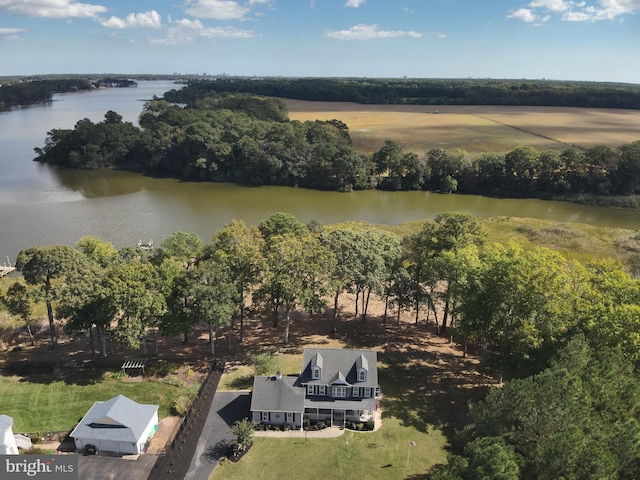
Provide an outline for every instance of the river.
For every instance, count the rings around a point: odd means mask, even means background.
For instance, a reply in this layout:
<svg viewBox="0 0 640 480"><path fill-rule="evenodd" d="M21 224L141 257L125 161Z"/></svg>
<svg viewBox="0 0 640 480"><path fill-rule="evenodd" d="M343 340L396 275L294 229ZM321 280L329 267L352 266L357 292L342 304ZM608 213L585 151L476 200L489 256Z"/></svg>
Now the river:
<svg viewBox="0 0 640 480"><path fill-rule="evenodd" d="M33 147L42 147L47 131L56 128L71 128L79 119L88 118L95 122L102 121L107 110L115 110L127 121L137 122L143 102L176 86L168 81L140 82L138 87L56 95L50 104L17 108L0 113L0 265L8 257L14 262L19 250L35 245L74 244L82 235L94 235L121 247L153 239L156 246L174 231L195 232L208 242L215 231L234 219L242 219L249 224L257 224L274 212L287 211L305 223L315 219L325 224L360 219L372 223L396 225L410 220L431 219L438 213L455 210L466 211L481 217L506 216L533 217L558 221L637 229L640 223L637 212L578 205L569 203L526 199L495 199L476 196L435 194L424 192L392 192L370 191L343 193L314 191L283 187L244 187L227 184L201 183L153 178L128 172L64 170L33 162Z"/></svg>

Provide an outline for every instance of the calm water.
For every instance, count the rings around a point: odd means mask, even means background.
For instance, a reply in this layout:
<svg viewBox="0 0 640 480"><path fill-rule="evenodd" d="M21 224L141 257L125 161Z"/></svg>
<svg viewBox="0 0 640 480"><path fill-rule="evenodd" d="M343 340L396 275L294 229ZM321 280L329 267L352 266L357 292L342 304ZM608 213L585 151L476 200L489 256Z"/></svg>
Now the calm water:
<svg viewBox="0 0 640 480"><path fill-rule="evenodd" d="M83 235L96 235L120 247L151 239L158 244L174 231L195 232L208 242L214 232L235 218L255 225L276 211L290 212L304 222L316 219L323 223L358 220L384 224L398 224L409 220L430 219L444 211L463 210L479 216L521 216L635 229L640 226L639 213L537 200L502 200L474 196L442 195L419 192L384 192L372 191L348 193L320 192L280 187L249 188L226 184L193 183L167 179L156 179L129 173L61 170L34 162L33 148L42 146L48 130L55 128L71 128L80 118L88 118L95 122L102 121L106 110L114 110L129 121L136 122L144 101L176 86L168 82L141 82L138 88L58 95L50 105L26 107L0 113L0 264L9 256L13 262L19 250L35 245L73 244Z"/></svg>

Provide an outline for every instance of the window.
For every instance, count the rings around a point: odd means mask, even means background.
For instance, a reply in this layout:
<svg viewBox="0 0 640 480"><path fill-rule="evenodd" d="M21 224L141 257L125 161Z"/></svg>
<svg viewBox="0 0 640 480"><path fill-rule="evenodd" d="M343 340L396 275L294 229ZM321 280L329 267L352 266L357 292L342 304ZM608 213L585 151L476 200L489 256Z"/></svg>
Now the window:
<svg viewBox="0 0 640 480"><path fill-rule="evenodd" d="M369 387L364 387L364 392L363 396L366 398L372 397L371 396L371 388Z"/></svg>
<svg viewBox="0 0 640 480"><path fill-rule="evenodd" d="M262 421L264 422L268 422L269 420L269 412L263 411L262 414Z"/></svg>
<svg viewBox="0 0 640 480"><path fill-rule="evenodd" d="M312 378L315 380L317 380L321 378L321 369L318 367L313 367L312 374Z"/></svg>
<svg viewBox="0 0 640 480"><path fill-rule="evenodd" d="M286 412L286 422L289 423L293 423L294 419L294 413L292 412Z"/></svg>
<svg viewBox="0 0 640 480"><path fill-rule="evenodd" d="M333 395L331 396L338 398L345 398L346 396L346 387L341 386L339 387L333 387Z"/></svg>
<svg viewBox="0 0 640 480"><path fill-rule="evenodd" d="M352 392L352 396L355 397L359 397L360 393L359 392L359 387L353 387Z"/></svg>
<svg viewBox="0 0 640 480"><path fill-rule="evenodd" d="M358 381L362 382L366 381L366 375L367 373L365 369L359 369L358 372Z"/></svg>
<svg viewBox="0 0 640 480"><path fill-rule="evenodd" d="M314 385L308 384L307 387L307 394L310 395L314 395Z"/></svg>
<svg viewBox="0 0 640 480"><path fill-rule="evenodd" d="M320 385L319 388L319 395L326 395L326 386L324 385Z"/></svg>

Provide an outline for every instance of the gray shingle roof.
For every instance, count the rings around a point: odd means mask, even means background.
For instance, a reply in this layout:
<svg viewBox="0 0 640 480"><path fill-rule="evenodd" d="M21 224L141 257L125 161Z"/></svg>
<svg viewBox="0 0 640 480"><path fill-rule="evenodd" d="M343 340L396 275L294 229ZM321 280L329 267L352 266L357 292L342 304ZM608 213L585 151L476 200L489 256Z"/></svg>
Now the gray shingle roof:
<svg viewBox="0 0 640 480"><path fill-rule="evenodd" d="M370 350L332 349L305 348L303 354L303 367L299 380L299 385L310 384L328 384L337 379L344 380L346 383L357 386L367 386L374 387L378 386L377 359L377 352ZM313 380L311 370L315 357L320 352L323 359L322 374L321 379L317 380ZM361 367L366 368L367 372L366 382L357 382L357 369Z"/></svg>
<svg viewBox="0 0 640 480"><path fill-rule="evenodd" d="M122 395L118 395L106 401L97 401L91 408L72 432L71 437L84 439L89 438L129 442L133 443L138 441L160 406L154 405L140 404Z"/></svg>
<svg viewBox="0 0 640 480"><path fill-rule="evenodd" d="M295 385L297 377L283 377L279 381L270 376L256 376L254 380L252 397L250 411L304 412L305 389Z"/></svg>

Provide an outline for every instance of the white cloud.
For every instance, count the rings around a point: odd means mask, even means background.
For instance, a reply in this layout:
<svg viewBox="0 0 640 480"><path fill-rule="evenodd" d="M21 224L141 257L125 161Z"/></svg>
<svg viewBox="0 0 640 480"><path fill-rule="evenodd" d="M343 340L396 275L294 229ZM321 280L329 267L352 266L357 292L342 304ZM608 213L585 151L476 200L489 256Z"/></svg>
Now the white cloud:
<svg viewBox="0 0 640 480"><path fill-rule="evenodd" d="M536 18L540 12L547 14L543 17L543 20L552 18L548 14L561 14L560 18L564 21L580 22L606 20L611 20L640 11L640 0L599 0L595 1L575 0L531 0L527 6L529 8L522 8L509 15L508 18L518 19L527 22L532 22L532 17Z"/></svg>
<svg viewBox="0 0 640 480"><path fill-rule="evenodd" d="M32 17L59 18L68 18L72 17L79 18L93 18L102 13L106 12L107 8L101 5L79 3L73 0L0 0L0 9L19 16Z"/></svg>
<svg viewBox="0 0 640 480"><path fill-rule="evenodd" d="M536 14L530 9L521 8L508 15L508 19L517 19L525 22L530 23L534 22L537 18Z"/></svg>
<svg viewBox="0 0 640 480"><path fill-rule="evenodd" d="M154 10L153 10L142 13L132 13L126 16L124 19L113 16L106 20L101 20L100 23L103 27L119 29L132 28L161 28L161 16Z"/></svg>
<svg viewBox="0 0 640 480"><path fill-rule="evenodd" d="M358 8L360 6L365 3L365 0L347 0L346 7Z"/></svg>
<svg viewBox="0 0 640 480"><path fill-rule="evenodd" d="M186 13L194 17L201 18L205 18L221 20L234 20L243 19L250 10L250 8L242 5L238 1L224 0L196 0L190 2L190 7L186 9Z"/></svg>
<svg viewBox="0 0 640 480"><path fill-rule="evenodd" d="M533 8L544 8L551 11L556 12L561 12L566 11L569 7L568 3L563 0L534 0L530 2L529 6Z"/></svg>
<svg viewBox="0 0 640 480"><path fill-rule="evenodd" d="M167 36L164 38L151 39L150 42L155 44L174 45L189 44L200 38L231 38L244 39L260 36L252 31L240 29L233 27L205 27L200 20L181 19L173 22L167 32Z"/></svg>
<svg viewBox="0 0 640 480"><path fill-rule="evenodd" d="M13 41L22 39L21 33L28 31L26 29L16 28L0 28L0 35L4 40Z"/></svg>
<svg viewBox="0 0 640 480"><path fill-rule="evenodd" d="M378 26L375 24L358 24L347 30L331 31L329 30L325 31L325 36L336 39L345 40L359 40L382 39L407 36L415 38L420 38L423 34L413 31L388 31L378 30Z"/></svg>

